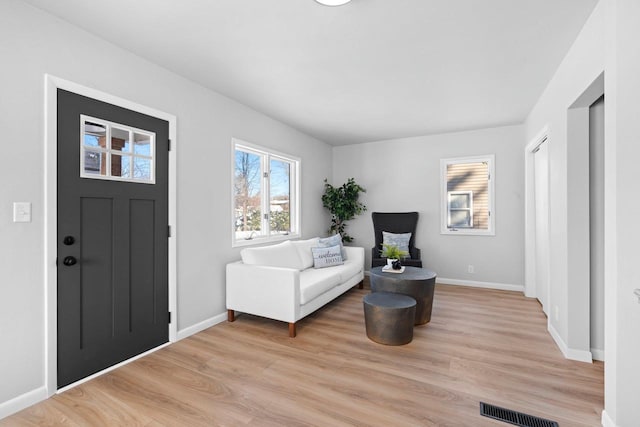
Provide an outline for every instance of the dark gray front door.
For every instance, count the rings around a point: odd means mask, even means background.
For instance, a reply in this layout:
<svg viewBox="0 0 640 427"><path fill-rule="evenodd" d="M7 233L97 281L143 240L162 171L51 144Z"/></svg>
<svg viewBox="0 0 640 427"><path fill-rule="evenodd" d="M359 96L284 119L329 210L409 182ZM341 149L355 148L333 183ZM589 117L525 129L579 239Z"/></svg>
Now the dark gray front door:
<svg viewBox="0 0 640 427"><path fill-rule="evenodd" d="M57 148L58 156L57 194L57 235L58 241L57 310L58 388L62 387L168 341L168 122L159 119L58 89Z"/></svg>

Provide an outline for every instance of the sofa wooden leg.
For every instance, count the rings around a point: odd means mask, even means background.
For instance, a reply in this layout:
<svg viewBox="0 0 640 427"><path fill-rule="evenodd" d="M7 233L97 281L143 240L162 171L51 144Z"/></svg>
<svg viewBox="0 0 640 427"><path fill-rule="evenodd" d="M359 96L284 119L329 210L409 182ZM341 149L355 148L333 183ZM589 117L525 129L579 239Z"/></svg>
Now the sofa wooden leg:
<svg viewBox="0 0 640 427"><path fill-rule="evenodd" d="M364 280L362 280L362 281L358 283L358 289L363 289L364 287Z"/></svg>
<svg viewBox="0 0 640 427"><path fill-rule="evenodd" d="M233 310L228 310L227 313L227 317L229 322L234 322L235 320L235 311Z"/></svg>
<svg viewBox="0 0 640 427"><path fill-rule="evenodd" d="M289 337L293 338L296 337L296 323L289 323Z"/></svg>

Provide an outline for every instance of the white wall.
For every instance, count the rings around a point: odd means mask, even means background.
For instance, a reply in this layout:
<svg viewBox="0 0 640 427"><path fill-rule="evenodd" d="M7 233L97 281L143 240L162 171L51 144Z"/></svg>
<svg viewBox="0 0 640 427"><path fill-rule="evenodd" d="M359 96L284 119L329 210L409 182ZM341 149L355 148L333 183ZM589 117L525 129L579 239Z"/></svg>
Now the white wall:
<svg viewBox="0 0 640 427"><path fill-rule="evenodd" d="M371 252L374 242L371 212L378 211L387 212L418 211L420 216L416 236L416 246L421 249L424 266L437 272L438 277L473 283L500 285L512 289L520 288L523 283L523 195L522 154L523 129L520 125L480 130L401 139L333 148L334 167L333 184L340 185L351 176L368 191L361 197L369 211L348 223L347 232L355 238L354 244L366 247L366 268L370 268ZM445 158L481 155L495 154L495 236L456 236L440 234L441 185L440 176L440 159ZM475 273L469 274L467 267L471 263L475 268Z"/></svg>
<svg viewBox="0 0 640 427"><path fill-rule="evenodd" d="M640 270L638 266L638 243L640 239L640 201L638 197L638 170L637 161L640 156L640 126L638 101L640 96L640 53L637 42L640 38L640 3L636 0L605 0L607 33L606 38L607 55L605 77L606 96L605 111L605 359L605 410L602 423L607 426L636 426L640 417L640 407L638 397L640 393L640 305L633 294L634 288L640 288Z"/></svg>
<svg viewBox="0 0 640 427"><path fill-rule="evenodd" d="M548 129L548 136L550 163L550 264L549 329L566 356L582 360L590 360L589 333L588 237L588 108L568 109L572 106L588 107L590 102L585 105L575 105L586 90L595 87L594 83L601 75L604 69L604 9L601 2L595 9L525 122L526 142L533 140L546 125ZM586 123L586 127L568 125L570 121Z"/></svg>
<svg viewBox="0 0 640 427"><path fill-rule="evenodd" d="M640 157L638 107L640 96L640 52L637 47L637 41L640 37L640 3L636 0L603 0L598 5L565 59L525 123L528 141L545 125L549 126L552 151L552 280L556 285L553 296L562 313L560 319L550 319L565 345L571 342L571 331L581 327L571 322L574 301L581 299L582 295L571 295L570 254L572 242L569 231L568 223L572 192L581 188L569 186L571 147L567 139L567 109L604 70L605 106L605 193L605 235L604 239L605 273L605 409L602 419L604 426L635 426L640 416L638 401L640 394L640 341L637 336L640 323L640 306L632 291L640 286L640 271L637 267L640 236L640 202L637 197L628 197L637 194L637 161Z"/></svg>
<svg viewBox="0 0 640 427"><path fill-rule="evenodd" d="M178 287L178 330L183 330L225 312L224 264L238 258L239 249L231 249L231 210L229 193L231 182L231 138L236 137L300 157L302 161L302 233L305 238L323 233L329 221L320 201L324 177L331 177L331 147L218 94L197 85L17 0L3 0L0 4L0 55L3 59L0 69L0 128L2 132L2 154L0 162L0 269L2 280L0 287L0 418L12 403L25 401L44 386L44 312L45 298L43 257L44 233L44 77L46 73L175 115L178 123L177 229ZM15 200L33 202L33 222L24 224L12 223L12 204Z"/></svg>

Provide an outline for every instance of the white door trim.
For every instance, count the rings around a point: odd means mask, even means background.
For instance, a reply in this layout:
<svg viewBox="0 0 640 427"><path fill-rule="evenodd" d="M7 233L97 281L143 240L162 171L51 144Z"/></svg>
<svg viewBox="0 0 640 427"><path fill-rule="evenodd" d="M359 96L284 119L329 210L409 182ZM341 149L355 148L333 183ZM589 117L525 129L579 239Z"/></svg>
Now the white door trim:
<svg viewBox="0 0 640 427"><path fill-rule="evenodd" d="M169 309L172 314L172 321L169 325L169 342L177 341L177 267L176 244L177 238L176 219L177 205L176 190L177 164L176 160L177 148L177 119L174 115L158 110L47 74L45 74L44 137L44 181L45 197L44 247L45 327L45 381L48 397L57 392L57 270L56 265L57 243L57 89L65 90L165 120L169 123L169 136L171 140L171 150L169 154L169 222L172 232L169 242L169 264L168 268L169 290Z"/></svg>
<svg viewBox="0 0 640 427"><path fill-rule="evenodd" d="M534 160L534 188L535 232L534 236L535 246L536 296L539 302L542 304L543 312L549 317L551 313L550 308L551 295L550 282L550 218L550 188L549 183L550 177L549 170L550 161L548 139L544 138L540 144L532 152ZM541 265L543 269L542 273L544 277L539 277ZM540 170L540 161L544 166L544 170ZM542 184L545 188L537 188ZM540 209L541 205L544 207L542 211ZM538 200L540 196L544 200ZM544 153L539 152L544 149ZM547 176L539 176L539 174L545 175ZM541 247L537 246L541 243Z"/></svg>
<svg viewBox="0 0 640 427"><path fill-rule="evenodd" d="M548 125L543 127L539 133L526 145L524 154L525 160L525 261L525 296L530 297L536 297L536 285L535 268L536 264L535 253L535 205L534 182L535 177L534 168L534 157L536 149L546 140L548 144L549 130Z"/></svg>

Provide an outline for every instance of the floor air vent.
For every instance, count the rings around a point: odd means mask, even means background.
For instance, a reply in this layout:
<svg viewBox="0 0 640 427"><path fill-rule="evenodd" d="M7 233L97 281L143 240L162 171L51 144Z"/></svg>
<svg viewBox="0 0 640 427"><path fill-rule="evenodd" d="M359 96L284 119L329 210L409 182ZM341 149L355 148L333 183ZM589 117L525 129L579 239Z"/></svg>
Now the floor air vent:
<svg viewBox="0 0 640 427"><path fill-rule="evenodd" d="M482 402L480 402L480 415L491 418L518 426L523 427L557 427L559 426L557 422L529 415L519 412L499 407Z"/></svg>

